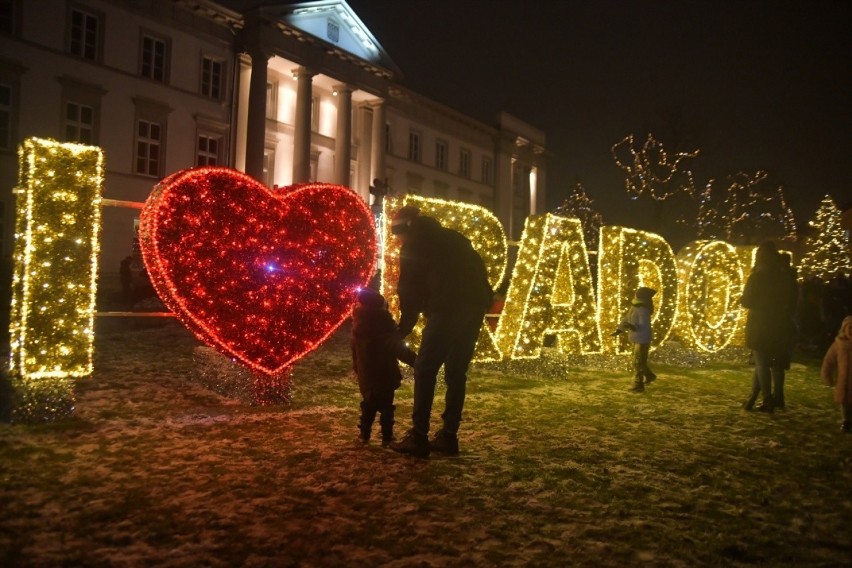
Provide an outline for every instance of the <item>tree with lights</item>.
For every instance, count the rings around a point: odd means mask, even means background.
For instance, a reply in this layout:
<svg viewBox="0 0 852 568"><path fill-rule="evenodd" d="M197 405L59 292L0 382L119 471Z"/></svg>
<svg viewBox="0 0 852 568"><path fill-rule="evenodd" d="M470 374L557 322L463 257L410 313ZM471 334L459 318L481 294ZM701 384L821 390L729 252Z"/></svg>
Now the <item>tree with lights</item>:
<svg viewBox="0 0 852 568"><path fill-rule="evenodd" d="M673 201L680 196L694 201L695 190L692 172L682 167L681 163L685 160L697 157L700 150L688 152L676 152L671 158L662 143L649 133L642 147L637 147L632 133L611 147L611 151L617 166L625 172L625 188L634 200L645 195L653 200L655 215L655 230L662 231L663 211L663 203ZM682 213L676 221L677 224L687 224L688 220ZM678 207L677 211L683 211L683 207Z"/></svg>
<svg viewBox="0 0 852 568"><path fill-rule="evenodd" d="M587 250L595 251L598 247L599 231L603 221L602 214L592 207L593 201L586 193L584 186L580 180L576 180L568 197L553 211L556 215L577 219L581 222Z"/></svg>
<svg viewBox="0 0 852 568"><path fill-rule="evenodd" d="M816 231L814 235L807 238L806 243L806 252L799 264L799 275L802 279L813 277L826 282L839 275L847 278L852 276L852 259L849 252L848 245L841 223L841 212L829 195L826 194L809 225Z"/></svg>
<svg viewBox="0 0 852 568"><path fill-rule="evenodd" d="M711 179L706 185L704 191L697 196L698 210L696 229L698 238L714 238L732 242L749 243L771 238L796 239L796 226L792 211L786 202L782 186L776 186L769 181L769 174L764 171L758 171L752 174L741 172L728 176L728 185L721 191L715 191L715 180Z"/></svg>

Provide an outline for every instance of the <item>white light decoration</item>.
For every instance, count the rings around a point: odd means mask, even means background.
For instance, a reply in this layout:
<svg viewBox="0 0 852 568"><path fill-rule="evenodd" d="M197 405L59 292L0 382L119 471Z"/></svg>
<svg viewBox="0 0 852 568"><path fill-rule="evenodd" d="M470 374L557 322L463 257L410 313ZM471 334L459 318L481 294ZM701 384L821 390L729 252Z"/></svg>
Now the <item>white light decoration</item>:
<svg viewBox="0 0 852 568"><path fill-rule="evenodd" d="M11 341L11 375L21 382L15 387L29 392L18 399L28 401L20 412L31 415L58 412L70 383L61 379L88 376L92 371L94 336L93 327L101 218L101 198L103 183L103 154L99 148L30 137L19 148L19 186L17 190L17 209L10 331ZM51 408L40 408L39 399Z"/></svg>
<svg viewBox="0 0 852 568"><path fill-rule="evenodd" d="M638 286L648 286L657 290L652 317L653 338L651 348L655 347L666 341L675 321L678 299L676 261L670 246L661 236L652 233L616 226L601 227L598 273L598 320L602 335L604 353L626 353L630 348L624 333L614 337L609 333L615 330L630 306L630 302Z"/></svg>
<svg viewBox="0 0 852 568"><path fill-rule="evenodd" d="M739 256L735 248L721 241L694 241L681 249L677 254L679 302L675 333L685 347L708 352L717 352L731 343L737 330L742 310L739 304L745 279Z"/></svg>
<svg viewBox="0 0 852 568"><path fill-rule="evenodd" d="M754 263L757 246L746 245L734 247L738 258L741 270L743 274L743 288L751 272ZM747 315L747 310L741 308L738 314L735 331L731 340L730 345L736 347L745 347L745 326ZM739 295L735 299L738 306L742 295L742 289Z"/></svg>
<svg viewBox="0 0 852 568"><path fill-rule="evenodd" d="M546 335L556 335L558 351L565 354L600 353L601 339L596 319L596 304L582 225L579 220L546 214L527 218L505 305L496 330L498 344L503 354L512 359L524 359L539 358Z"/></svg>
<svg viewBox="0 0 852 568"><path fill-rule="evenodd" d="M830 196L826 195L822 200L818 209L809 224L814 230L814 234L806 239L805 246L805 253L799 264L799 279L805 279L811 277L827 282L838 276L846 278L852 276L852 256L849 251L849 239L841 223L841 212Z"/></svg>
<svg viewBox="0 0 852 568"><path fill-rule="evenodd" d="M464 203L410 195L386 197L383 203L382 239L385 244L383 255L383 266L381 290L387 301L392 314L399 315L399 306L396 288L399 277L399 264L400 242L390 234L391 221L395 212L404 206L414 206L420 209L421 214L435 218L445 227L455 230L468 238L485 263L492 289L497 287L505 276L507 261L507 245L505 233L499 220L488 210L480 206ZM495 361L502 357L489 326L484 322L481 329L473 361ZM419 343L424 323L422 317L407 341L415 348Z"/></svg>

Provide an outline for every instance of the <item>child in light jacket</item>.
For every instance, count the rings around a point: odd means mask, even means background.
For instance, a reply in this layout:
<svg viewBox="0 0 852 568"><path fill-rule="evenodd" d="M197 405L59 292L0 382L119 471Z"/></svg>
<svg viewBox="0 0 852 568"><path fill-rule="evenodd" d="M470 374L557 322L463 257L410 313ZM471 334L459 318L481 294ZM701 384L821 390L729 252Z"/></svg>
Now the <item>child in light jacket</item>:
<svg viewBox="0 0 852 568"><path fill-rule="evenodd" d="M821 370L821 378L829 386L834 386L834 400L841 406L842 412L841 430L848 433L852 427L852 316L847 316L842 322L839 333L825 354Z"/></svg>
<svg viewBox="0 0 852 568"><path fill-rule="evenodd" d="M631 303L631 307L618 327L614 335L624 332L628 332L628 340L634 344L633 354L634 382L630 392L644 392L645 387L657 378L648 365L649 348L653 337L651 323L651 315L653 311L653 304L652 299L657 291L646 287L639 287Z"/></svg>

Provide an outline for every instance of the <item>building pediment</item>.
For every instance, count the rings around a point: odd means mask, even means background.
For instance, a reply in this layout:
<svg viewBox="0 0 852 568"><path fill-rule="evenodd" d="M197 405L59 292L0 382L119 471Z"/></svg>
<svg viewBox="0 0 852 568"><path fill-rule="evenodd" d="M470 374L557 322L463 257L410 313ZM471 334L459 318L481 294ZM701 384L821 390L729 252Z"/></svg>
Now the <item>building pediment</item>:
<svg viewBox="0 0 852 568"><path fill-rule="evenodd" d="M287 26L327 43L348 54L369 63L389 70L398 75L399 70L366 26L344 0L317 0L307 2L272 4L265 4L262 9L264 18L281 22Z"/></svg>

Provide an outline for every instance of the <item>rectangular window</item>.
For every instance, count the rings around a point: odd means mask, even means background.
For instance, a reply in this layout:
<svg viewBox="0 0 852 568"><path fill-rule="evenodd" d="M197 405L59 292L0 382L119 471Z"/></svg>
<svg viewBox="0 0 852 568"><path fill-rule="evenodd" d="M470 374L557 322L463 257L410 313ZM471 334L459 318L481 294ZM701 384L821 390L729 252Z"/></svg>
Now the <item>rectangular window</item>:
<svg viewBox="0 0 852 568"><path fill-rule="evenodd" d="M312 98L311 117L311 128L312 132L319 132L320 104L320 97L316 96Z"/></svg>
<svg viewBox="0 0 852 568"><path fill-rule="evenodd" d="M202 61L202 81L201 90L202 94L209 97L217 100L221 99L224 70L224 65L222 61L214 59L205 56Z"/></svg>
<svg viewBox="0 0 852 568"><path fill-rule="evenodd" d="M145 35L142 37L140 74L144 77L160 82L166 82L167 74L167 60L168 52L166 42L160 39Z"/></svg>
<svg viewBox="0 0 852 568"><path fill-rule="evenodd" d="M77 142L85 144L94 144L94 124L95 110L90 106L70 101L65 104L64 129L65 141L70 142Z"/></svg>
<svg viewBox="0 0 852 568"><path fill-rule="evenodd" d="M0 0L0 33L12 35L16 34L18 27L19 5L19 0Z"/></svg>
<svg viewBox="0 0 852 568"><path fill-rule="evenodd" d="M141 119L137 120L136 143L136 173L141 175L153 177L160 177L161 160L162 130L161 124Z"/></svg>
<svg viewBox="0 0 852 568"><path fill-rule="evenodd" d="M91 60L97 60L99 53L99 19L97 15L78 9L72 9L70 15L70 40L69 49L70 53L76 56Z"/></svg>
<svg viewBox="0 0 852 568"><path fill-rule="evenodd" d="M390 124L386 123L385 126L385 153L388 155L392 155L393 144L392 141L392 130Z"/></svg>
<svg viewBox="0 0 852 568"><path fill-rule="evenodd" d="M483 157L481 167L481 182L484 184L491 185L493 182L493 163L491 157Z"/></svg>
<svg viewBox="0 0 852 568"><path fill-rule="evenodd" d="M446 141L438 139L436 140L435 161L435 168L442 170L446 170L448 166L448 162L447 158L448 154L448 145Z"/></svg>
<svg viewBox="0 0 852 568"><path fill-rule="evenodd" d="M222 138L218 136L203 134L198 135L196 166L215 166L220 164L220 152L222 145Z"/></svg>
<svg viewBox="0 0 852 568"><path fill-rule="evenodd" d="M421 134L417 131L411 130L409 133L409 146L408 159L417 162L421 162Z"/></svg>
<svg viewBox="0 0 852 568"><path fill-rule="evenodd" d="M470 150L464 148L460 149L459 162L459 175L463 177L470 177L470 169L471 155Z"/></svg>
<svg viewBox="0 0 852 568"><path fill-rule="evenodd" d="M267 82L266 93L266 117L272 119L277 120L277 104L278 82Z"/></svg>
<svg viewBox="0 0 852 568"><path fill-rule="evenodd" d="M273 187L274 173L273 169L275 158L274 150L270 149L265 149L263 159L263 178L261 181L268 187Z"/></svg>
<svg viewBox="0 0 852 568"><path fill-rule="evenodd" d="M0 149L7 150L12 149L12 138L11 134L12 128L12 107L13 103L12 86L5 84L0 84Z"/></svg>

